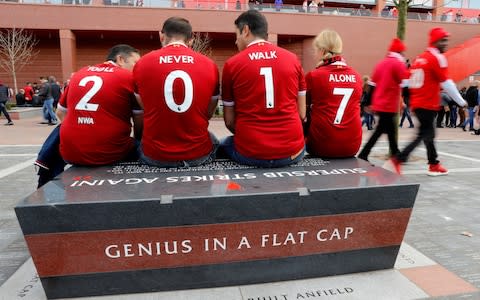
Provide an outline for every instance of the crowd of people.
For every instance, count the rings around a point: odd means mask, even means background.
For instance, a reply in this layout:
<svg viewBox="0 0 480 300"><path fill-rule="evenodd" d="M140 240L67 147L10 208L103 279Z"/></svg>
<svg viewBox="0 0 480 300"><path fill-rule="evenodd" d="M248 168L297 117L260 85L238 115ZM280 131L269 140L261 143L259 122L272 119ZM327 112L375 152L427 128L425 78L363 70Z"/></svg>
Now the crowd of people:
<svg viewBox="0 0 480 300"><path fill-rule="evenodd" d="M467 105L448 76L444 54L449 34L439 27L431 31L427 50L415 60L408 72L403 54L406 48L401 40L393 39L384 60L378 64L369 81L364 80L342 57L343 46L341 36L333 30L323 30L313 41L317 62L316 69L305 74L296 55L267 41L268 25L265 16L256 9L241 13L234 23L238 53L225 62L221 78L216 64L209 58L191 49L192 27L187 19L176 17L168 18L163 25L160 38L163 47L141 57L139 51L128 45L117 45L110 49L106 62L93 66L88 66L74 73L59 102L57 112L61 124L53 130L43 146L36 162L40 169L39 187L62 171L66 163L87 166L104 165L126 160L135 160L158 167L189 167L209 163L217 157L229 158L239 163L259 167L284 167L300 161L307 152L313 156L325 158L341 158L354 157L360 149L362 138L360 102L366 110L380 115L375 132L357 157L365 160L381 133L388 133L392 157L391 162L398 173L411 152L421 141L426 143L430 175L444 175L449 172L439 164L434 144L435 119L440 103L440 87L461 107ZM420 124L416 139L401 152L392 133L397 125L395 116L401 109L400 95L403 87L409 87L410 105ZM207 129L220 98L223 103L223 114L225 125L232 135L220 140Z"/></svg>
<svg viewBox="0 0 480 300"><path fill-rule="evenodd" d="M64 87L61 86L54 76L49 76L47 77L39 77L39 83L35 82L26 82L26 85L18 90L18 92L15 96L15 103L16 107L42 107L42 109L44 120L42 124L57 125L57 120L55 112L58 102L62 94ZM4 104L8 101L13 98L13 91L10 87L7 92L3 93L2 99L5 100ZM9 121L6 125L13 125L13 121ZM5 115L7 116L8 112L4 111ZM9 115L6 119L10 120Z"/></svg>

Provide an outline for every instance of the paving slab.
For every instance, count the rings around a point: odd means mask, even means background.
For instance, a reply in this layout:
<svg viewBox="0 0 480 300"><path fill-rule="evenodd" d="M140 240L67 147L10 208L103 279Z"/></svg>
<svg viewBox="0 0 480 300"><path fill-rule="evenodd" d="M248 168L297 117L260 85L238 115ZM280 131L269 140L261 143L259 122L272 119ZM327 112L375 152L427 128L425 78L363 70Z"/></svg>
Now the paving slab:
<svg viewBox="0 0 480 300"><path fill-rule="evenodd" d="M397 263L394 272L404 277L401 271L409 266L428 267L434 262L476 288L480 289L480 220L478 216L480 201L478 194L478 179L480 175L480 153L480 136L474 136L459 129L444 128L437 130L437 148L442 162L451 172L448 176L432 178L426 175L426 155L421 145L414 153L411 160L405 167L405 177L421 184L420 188L404 241L422 256L412 258L409 250L401 250ZM0 156L8 159L0 161L0 261L0 299L4 300L16 299L18 292L31 289L31 280L35 281L35 271L32 267L26 268L29 275L18 275L24 262L30 257L20 229L12 209L17 203L35 190L36 184L36 177L33 166L23 166L19 164L35 157L35 153L52 128L46 125L37 124L42 118L17 120L14 126L0 128L3 137L0 143ZM372 162L381 166L385 161L388 148L386 137L382 137L372 152ZM452 294L434 297L423 290L425 294L419 299L480 299L480 293L476 291ZM404 147L409 140L415 135L416 129L402 128L399 132L400 148ZM212 121L211 128L219 137L226 136L228 132L221 121ZM40 292L31 292L33 299L46 299L37 278L37 286ZM169 294L169 299L191 299L189 294L179 293ZM318 290L322 291L334 288L345 288L345 286L320 285ZM14 166L18 166L18 170L2 177L5 170ZM116 299L137 299L139 294L134 295ZM364 141L368 138L371 132L364 129ZM19 160L12 163L18 154L26 154ZM21 278L21 282L12 285L13 278ZM152 299L166 299L156 295L147 295ZM322 298L337 299L338 295L329 295ZM368 296L350 299L376 299ZM251 294L261 300L262 294ZM235 295L223 299L237 299ZM471 236L463 235L463 232L471 233ZM213 299L204 295L204 299ZM28 299L23 296L17 299ZM293 292L309 292L303 290Z"/></svg>

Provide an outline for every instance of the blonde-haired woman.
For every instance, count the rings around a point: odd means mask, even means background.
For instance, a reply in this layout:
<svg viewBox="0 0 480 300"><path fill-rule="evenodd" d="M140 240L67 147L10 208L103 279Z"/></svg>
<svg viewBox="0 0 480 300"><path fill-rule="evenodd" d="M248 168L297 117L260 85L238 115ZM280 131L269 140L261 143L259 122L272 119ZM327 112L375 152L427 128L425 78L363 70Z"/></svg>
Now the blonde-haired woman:
<svg viewBox="0 0 480 300"><path fill-rule="evenodd" d="M362 94L362 78L354 69L348 66L342 56L342 41L338 33L332 30L323 30L314 40L313 45L318 59L317 68L306 75L307 91L307 104L310 108L310 123L306 137L307 151L314 156L336 158L352 157L356 154L361 144L362 136L360 113L360 101Z"/></svg>

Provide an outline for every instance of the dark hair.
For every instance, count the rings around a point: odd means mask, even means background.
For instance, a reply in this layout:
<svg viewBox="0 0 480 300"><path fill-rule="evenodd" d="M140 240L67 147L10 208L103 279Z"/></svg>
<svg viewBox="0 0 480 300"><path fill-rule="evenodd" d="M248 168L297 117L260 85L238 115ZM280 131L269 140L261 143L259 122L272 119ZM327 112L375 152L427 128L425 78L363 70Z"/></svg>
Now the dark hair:
<svg viewBox="0 0 480 300"><path fill-rule="evenodd" d="M242 32L245 25L248 25L250 30L253 35L266 39L268 38L268 24L265 16L256 10L248 10L240 15L234 22L239 31Z"/></svg>
<svg viewBox="0 0 480 300"><path fill-rule="evenodd" d="M192 38L192 27L188 20L183 18L177 17L169 17L164 23L161 32L167 36L169 38L173 37L174 36L180 36L184 38L186 40L188 40Z"/></svg>
<svg viewBox="0 0 480 300"><path fill-rule="evenodd" d="M112 61L116 62L117 56L120 55L124 57L128 57L129 56L133 53L138 53L139 55L139 50L136 49L129 45L125 44L120 44L113 46L109 51L106 60L108 61Z"/></svg>

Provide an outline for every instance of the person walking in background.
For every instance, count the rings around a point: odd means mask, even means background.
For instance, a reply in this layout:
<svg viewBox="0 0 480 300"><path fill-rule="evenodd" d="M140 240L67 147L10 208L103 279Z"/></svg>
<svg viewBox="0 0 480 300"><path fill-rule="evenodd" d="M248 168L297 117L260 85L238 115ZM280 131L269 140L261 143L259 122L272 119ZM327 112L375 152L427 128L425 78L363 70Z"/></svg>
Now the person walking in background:
<svg viewBox="0 0 480 300"><path fill-rule="evenodd" d="M53 107L54 102L53 93L54 90L53 85L55 82L50 80L42 79L43 83L43 84L39 93L39 97L42 99L43 105L42 110L43 112L43 116L45 120L43 123L45 123L49 125L56 125L57 123L57 119L54 110L54 105Z"/></svg>
<svg viewBox="0 0 480 300"><path fill-rule="evenodd" d="M475 113L477 110L479 103L478 104L479 91L478 89L479 81L474 81L471 85L467 90L465 96L465 100L467 101L468 105L468 119L466 119L460 127L465 131L466 131L467 122L469 126L469 131L474 131L474 125Z"/></svg>
<svg viewBox="0 0 480 300"><path fill-rule="evenodd" d="M448 103L449 98L445 97L443 92L441 92L440 95L440 106L436 119L436 128L441 128L448 127L450 119L450 112L449 108ZM442 122L445 120L445 123Z"/></svg>
<svg viewBox="0 0 480 300"><path fill-rule="evenodd" d="M464 109L460 107L458 110L458 113L459 121L456 125L458 126L456 127L461 127L465 121L466 117L465 111ZM462 87L459 91L459 92L464 100L466 99L466 93L467 89L466 87Z"/></svg>
<svg viewBox="0 0 480 300"><path fill-rule="evenodd" d="M52 91L51 91L53 99L53 109L56 110L57 108L58 103L62 94L62 89L60 85L56 80L57 79L53 76L49 76L48 80L51 85L51 87Z"/></svg>
<svg viewBox="0 0 480 300"><path fill-rule="evenodd" d="M437 159L437 154L434 142L435 134L435 117L439 108L440 87L456 102L462 107L466 105L466 103L461 96L452 80L448 78L448 65L447 60L443 54L447 50L449 34L444 29L436 27L432 29L429 34L429 46L426 51L418 56L411 67L410 73L409 86L411 98L410 99L411 106L420 123L416 138L402 151L392 157L390 161L397 173L401 174L401 164L407 161L410 154L423 140L427 149L428 165L428 175L433 176L446 175L449 171L441 165Z"/></svg>
<svg viewBox="0 0 480 300"><path fill-rule="evenodd" d="M337 158L353 157L359 149L362 139L362 134L359 103L362 93L362 80L359 74L345 62L341 55L343 46L342 40L338 33L332 30L324 30L314 38L313 44L318 61L317 68L306 75L307 93L307 104L310 108L310 124L306 138L307 152L313 156Z"/></svg>
<svg viewBox="0 0 480 300"><path fill-rule="evenodd" d="M0 81L0 112L2 112L5 116L7 120L7 123L3 125L14 125L14 124L6 108L6 104L11 97L12 96L12 92L10 88L8 86L4 85L2 81Z"/></svg>
<svg viewBox="0 0 480 300"><path fill-rule="evenodd" d="M371 99L369 97L371 96L369 92L370 87L368 84L369 80L370 82L370 77L366 75L365 74L362 78L362 96L360 104L361 113L363 118L361 126L366 125L368 130L373 130L374 116L371 111L367 108L371 103L370 104Z"/></svg>
<svg viewBox="0 0 480 300"><path fill-rule="evenodd" d="M408 87L403 87L402 90L402 95L404 106L401 119L399 126L402 129L403 125L405 118L406 118L409 123L409 128L414 128L414 124L411 117L410 104L410 96Z"/></svg>
<svg viewBox="0 0 480 300"><path fill-rule="evenodd" d="M367 161L371 150L380 136L385 132L388 136L389 146L392 155L396 155L399 151L397 142L396 133L397 122L395 117L398 113L401 105L400 98L402 85L405 85L409 75L402 53L407 49L400 39L394 38L389 47L387 56L379 63L375 67L370 84L373 90L371 110L378 114L379 120L375 130L370 138L363 148L358 157Z"/></svg>

